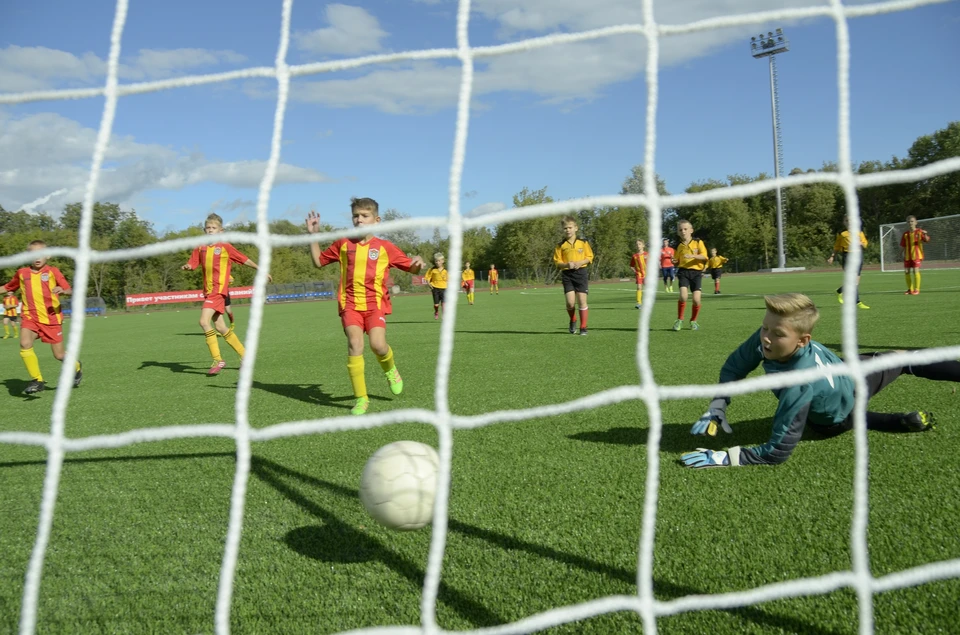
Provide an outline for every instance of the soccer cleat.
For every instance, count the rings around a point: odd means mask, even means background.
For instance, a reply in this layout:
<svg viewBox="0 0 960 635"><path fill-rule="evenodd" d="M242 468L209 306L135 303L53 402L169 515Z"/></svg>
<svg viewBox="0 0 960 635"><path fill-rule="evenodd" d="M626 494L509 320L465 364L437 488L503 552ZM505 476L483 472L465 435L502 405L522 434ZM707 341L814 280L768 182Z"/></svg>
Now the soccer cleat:
<svg viewBox="0 0 960 635"><path fill-rule="evenodd" d="M575 334L577 333L576 322L577 321L573 320L569 322L569 326L568 331L571 334Z"/></svg>
<svg viewBox="0 0 960 635"><path fill-rule="evenodd" d="M936 422L933 413L922 411L916 411L907 414L901 417L901 421L902 425L912 432L922 432L936 428Z"/></svg>
<svg viewBox="0 0 960 635"><path fill-rule="evenodd" d="M639 303L635 305L636 310L637 309L641 309L642 305Z"/></svg>
<svg viewBox="0 0 960 635"><path fill-rule="evenodd" d="M355 406L351 410L351 415L362 415L366 413L369 407L370 401L368 397L358 397Z"/></svg>
<svg viewBox="0 0 960 635"><path fill-rule="evenodd" d="M45 382L37 380L32 380L26 387L23 391L23 394L35 394L41 392L45 389Z"/></svg>
<svg viewBox="0 0 960 635"><path fill-rule="evenodd" d="M79 387L82 377L82 364L78 359L78 369L75 374L74 382L73 384L75 388Z"/></svg>
<svg viewBox="0 0 960 635"><path fill-rule="evenodd" d="M2 339L10 339L11 336L8 334L6 335L4 335Z"/></svg>
<svg viewBox="0 0 960 635"><path fill-rule="evenodd" d="M914 295L914 293L912 290L908 290L904 292L904 295Z"/></svg>
<svg viewBox="0 0 960 635"><path fill-rule="evenodd" d="M680 331L681 329L683 324L683 320L679 319L674 323L673 327L673 331Z"/></svg>
<svg viewBox="0 0 960 635"><path fill-rule="evenodd" d="M920 294L920 290L918 289L916 289L912 291L912 295L918 295Z"/></svg>
<svg viewBox="0 0 960 635"><path fill-rule="evenodd" d="M435 321L439 319L439 314L435 312L434 317L434 319Z"/></svg>
<svg viewBox="0 0 960 635"><path fill-rule="evenodd" d="M690 325L690 329L693 330L699 330L699 326L698 322L694 321L691 321Z"/></svg>
<svg viewBox="0 0 960 635"><path fill-rule="evenodd" d="M861 309L869 309L872 307L870 307L861 301L857 301L857 307Z"/></svg>
<svg viewBox="0 0 960 635"><path fill-rule="evenodd" d="M226 365L226 361L221 360L214 363L209 369L207 374L210 376L215 375L221 372Z"/></svg>
<svg viewBox="0 0 960 635"><path fill-rule="evenodd" d="M838 301L841 305L845 302L843 300L843 296L842 292L838 292L837 297L838 297Z"/></svg>
<svg viewBox="0 0 960 635"><path fill-rule="evenodd" d="M588 333L588 329L586 328L581 328L579 331L579 335L582 336L586 336Z"/></svg>
<svg viewBox="0 0 960 635"><path fill-rule="evenodd" d="M721 294L723 293L719 290L717 290L716 289L715 294Z"/></svg>
<svg viewBox="0 0 960 635"><path fill-rule="evenodd" d="M395 395L401 395L403 388L403 381L396 367L386 372L385 375L389 383L391 392Z"/></svg>

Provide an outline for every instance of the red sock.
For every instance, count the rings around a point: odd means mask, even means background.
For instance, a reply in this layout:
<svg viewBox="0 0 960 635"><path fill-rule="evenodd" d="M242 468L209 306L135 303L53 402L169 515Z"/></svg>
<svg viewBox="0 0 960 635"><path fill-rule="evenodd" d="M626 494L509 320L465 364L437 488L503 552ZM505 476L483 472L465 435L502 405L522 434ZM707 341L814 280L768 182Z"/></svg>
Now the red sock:
<svg viewBox="0 0 960 635"><path fill-rule="evenodd" d="M686 302L679 300L678 303L678 320L683 320L685 312Z"/></svg>
<svg viewBox="0 0 960 635"><path fill-rule="evenodd" d="M579 310L580 322L580 329L586 329L587 327L588 312L588 308L582 308Z"/></svg>
<svg viewBox="0 0 960 635"><path fill-rule="evenodd" d="M701 306L700 304L694 304L692 308L692 312L691 321L697 321Z"/></svg>
<svg viewBox="0 0 960 635"><path fill-rule="evenodd" d="M715 291L719 291L720 289L720 285L719 280L715 282Z"/></svg>
<svg viewBox="0 0 960 635"><path fill-rule="evenodd" d="M575 321L576 312L576 308L572 308L567 309L570 321L572 322Z"/></svg>

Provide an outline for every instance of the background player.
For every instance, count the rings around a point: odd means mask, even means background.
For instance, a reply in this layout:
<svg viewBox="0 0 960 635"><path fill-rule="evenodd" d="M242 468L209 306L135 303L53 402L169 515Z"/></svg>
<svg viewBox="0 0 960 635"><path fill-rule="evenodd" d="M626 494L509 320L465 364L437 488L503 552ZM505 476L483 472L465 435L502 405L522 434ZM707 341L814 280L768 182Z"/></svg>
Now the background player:
<svg viewBox="0 0 960 635"><path fill-rule="evenodd" d="M698 318L701 306L701 297L702 274L708 260L707 251L703 241L693 238L693 225L688 221L684 219L678 222L677 229L681 239L676 248L673 262L678 265L677 275L680 297L678 301L678 318L673 327L674 331L681 331L687 300L691 291L693 303L690 326L692 330L699 330Z"/></svg>
<svg viewBox="0 0 960 635"><path fill-rule="evenodd" d="M490 264L490 269L488 274L489 278L490 292L491 296L495 291L498 296L499 294L499 286L498 281L499 277L499 273L494 264Z"/></svg>
<svg viewBox="0 0 960 635"><path fill-rule="evenodd" d="M464 263L464 269L461 275L462 285L466 293L469 305L474 305L474 296L475 272L471 269L469 260Z"/></svg>
<svg viewBox="0 0 960 635"><path fill-rule="evenodd" d="M17 320L18 317L17 312L19 301L17 297L13 291L7 291L4 296L3 304L4 314L3 322L4 328L4 335L2 339L9 339L13 330L13 337L19 337L19 330Z"/></svg>
<svg viewBox="0 0 960 635"><path fill-rule="evenodd" d="M367 412L370 402L366 387L364 371L364 332L368 337L370 346L387 378L391 391L395 396L402 393L403 381L396 367L393 351L386 340L385 302L387 290L386 273L391 266L416 275L426 263L418 256L410 258L389 241L373 236L372 227L380 222L378 202L369 198L352 198L351 203L351 214L354 227L368 227L372 230L361 239L343 237L322 251L318 243L311 243L311 254L315 266L322 267L334 262L340 262L340 283L337 295L340 316L348 346L347 369L357 402L350 413L359 416ZM318 233L320 229L320 216L312 210L305 221L308 233Z"/></svg>
<svg viewBox="0 0 960 635"><path fill-rule="evenodd" d="M46 388L33 346L37 338L50 345L55 359L62 362L65 356L65 348L62 336L62 310L60 295L70 296L73 290L58 268L47 264L47 258L37 258L30 266L19 268L12 279L4 286L7 292L20 291L22 305L20 339L20 356L32 381L24 388L23 394L37 394ZM82 377L82 366L78 359L75 370L74 387L79 387ZM28 247L28 251L41 250L47 246L43 240L33 240Z"/></svg>
<svg viewBox="0 0 960 635"><path fill-rule="evenodd" d="M714 282L715 289L714 294L720 294L720 281L723 271L723 267L726 262L728 262L728 258L721 256L719 256L716 248L710 248L710 257L707 263L707 268L709 271Z"/></svg>
<svg viewBox="0 0 960 635"><path fill-rule="evenodd" d="M827 260L829 264L833 263L835 256L839 254L841 259L841 266L846 269L851 242L851 237L848 230L844 229L836 237L832 252L830 256ZM865 254L862 253L856 279L856 300L858 308L863 309L871 308L861 301L859 294L859 284L862 272L863 258ZM866 237L862 230L859 233L860 243L863 249L866 249L868 242ZM843 289L841 285L836 291L839 303L843 305Z"/></svg>
<svg viewBox="0 0 960 635"><path fill-rule="evenodd" d="M245 350L243 345L232 329L227 327L223 317L226 311L225 302L229 287L230 272L232 263L242 264L257 270L257 264L230 244L225 242L214 242L197 247L193 252L188 262L181 267L185 270L193 270L200 266L203 278L203 292L205 297L199 322L205 336L205 340L213 360L207 375L216 375L227 365L221 356L217 335L218 331L227 343L235 350L242 360ZM223 232L222 218L216 214L209 214L205 221L204 230L209 237ZM268 274L268 280L272 281L272 277Z"/></svg>
<svg viewBox="0 0 960 635"><path fill-rule="evenodd" d="M907 287L906 295L918 295L920 291L921 276L920 271L921 264L924 257L923 250L923 243L930 241L930 237L924 229L917 227L917 220L914 215L907 216L908 230L903 233L900 243L903 253L905 276Z"/></svg>
<svg viewBox="0 0 960 635"><path fill-rule="evenodd" d="M673 287L676 271L674 260L675 253L674 249L670 246L670 242L668 238L664 238L660 254L660 270L664 285L665 292L673 292Z"/></svg>
<svg viewBox="0 0 960 635"><path fill-rule="evenodd" d="M644 240L636 240L637 252L632 255L630 265L634 269L637 286L636 301L635 308L639 309L642 305L643 284L646 272L646 260L648 255L645 249Z"/></svg>
<svg viewBox="0 0 960 635"><path fill-rule="evenodd" d="M445 295L448 283L448 271L444 268L445 258L441 252L434 253L434 266L427 270L423 277L432 291L434 311L434 320L439 319L442 315L445 302Z"/></svg>
<svg viewBox="0 0 960 635"><path fill-rule="evenodd" d="M565 296L566 307L569 317L569 333L576 334L576 311L579 303L580 330L578 335L587 335L588 307L587 303L588 287L588 265L593 262L594 255L588 242L577 237L578 227L576 219L572 216L566 216L560 221L565 238L555 248L553 261L560 270Z"/></svg>
<svg viewBox="0 0 960 635"><path fill-rule="evenodd" d="M807 384L787 386L773 391L778 400L770 441L756 447L733 447L724 452L700 448L681 456L681 461L689 467L711 467L784 463L795 449L807 424L824 436L834 436L852 429L855 385L850 376L839 375L817 379ZM740 380L761 365L766 373L778 373L840 364L841 360L823 345L811 339L811 333L819 317L818 309L807 296L795 293L765 297L766 313L760 328L728 357L720 372L720 384ZM868 400L902 374L940 381L960 382L960 361L945 362L890 368L867 375ZM867 429L891 432L922 432L934 427L933 415L922 410L908 413L866 413ZM716 434L717 424L727 432L733 432L726 419L725 410L730 401L729 397L716 397L710 404L708 410L692 427L691 434ZM876 353L859 356L865 360L884 353Z"/></svg>

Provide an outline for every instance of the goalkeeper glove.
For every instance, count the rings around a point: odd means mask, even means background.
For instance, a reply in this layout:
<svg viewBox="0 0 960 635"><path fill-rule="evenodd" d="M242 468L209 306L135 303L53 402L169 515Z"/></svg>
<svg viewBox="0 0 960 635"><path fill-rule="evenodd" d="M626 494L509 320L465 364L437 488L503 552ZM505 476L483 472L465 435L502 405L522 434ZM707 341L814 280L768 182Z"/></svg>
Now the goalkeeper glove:
<svg viewBox="0 0 960 635"><path fill-rule="evenodd" d="M694 423L691 429L691 434L696 435L703 435L716 436L718 423L727 434L732 434L732 429L727 421L724 407L726 402L720 398L711 402L709 409Z"/></svg>
<svg viewBox="0 0 960 635"><path fill-rule="evenodd" d="M728 452L711 450L702 448L698 448L696 451L683 454L680 458L681 462L687 467L700 468L717 467L730 466L730 457Z"/></svg>

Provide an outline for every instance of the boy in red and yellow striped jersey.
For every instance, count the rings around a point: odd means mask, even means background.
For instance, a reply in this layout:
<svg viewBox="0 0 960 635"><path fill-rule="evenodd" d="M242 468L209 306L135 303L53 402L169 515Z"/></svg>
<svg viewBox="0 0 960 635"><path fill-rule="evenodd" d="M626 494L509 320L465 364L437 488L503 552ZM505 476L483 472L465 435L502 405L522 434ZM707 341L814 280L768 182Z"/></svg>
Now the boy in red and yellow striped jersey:
<svg viewBox="0 0 960 635"><path fill-rule="evenodd" d="M722 275L724 263L728 262L728 258L718 255L718 252L716 248L710 248L710 257L707 262L707 270L709 270L715 286L714 294L720 294L720 280Z"/></svg>
<svg viewBox="0 0 960 635"><path fill-rule="evenodd" d="M490 294L493 295L495 290L497 295L499 294L499 273L494 264L490 264L490 269L488 274L489 280L490 290Z"/></svg>
<svg viewBox="0 0 960 635"><path fill-rule="evenodd" d="M227 326L224 319L226 297L229 291L232 262L258 269L257 264L227 242L213 242L207 245L201 245L194 250L187 264L181 267L185 270L195 270L198 266L202 269L204 301L199 322L205 336L205 340L213 360L208 376L218 374L227 364L221 357L217 336L218 331L227 343L236 351L242 360L245 350L235 332ZM216 214L209 214L205 221L204 231L209 236L224 232L222 218ZM268 279L272 282L272 277L268 275Z"/></svg>
<svg viewBox="0 0 960 635"><path fill-rule="evenodd" d="M635 308L640 309L642 305L642 301L643 285L646 273L646 260L648 255L645 249L644 240L636 240L637 252L632 255L630 265L634 270L635 274L637 287Z"/></svg>
<svg viewBox="0 0 960 635"><path fill-rule="evenodd" d="M24 394L36 394L46 389L33 346L37 338L50 345L55 358L62 362L65 356L65 348L62 336L62 308L59 296L73 294L70 285L58 268L48 265L46 258L38 258L29 266L18 269L12 280L5 285L5 290L9 292L20 291L22 306L21 312L20 355L32 380L24 390ZM28 247L28 251L41 250L47 246L43 240L33 240ZM82 378L81 363L77 361L73 387L78 387Z"/></svg>
<svg viewBox="0 0 960 635"><path fill-rule="evenodd" d="M7 291L4 297L3 305L4 311L4 317L3 321L4 329L4 335L2 339L10 339L11 326L14 337L19 336L19 331L17 323L17 308L20 302L13 291Z"/></svg>
<svg viewBox="0 0 960 635"><path fill-rule="evenodd" d="M920 269L923 258L923 242L930 242L930 237L924 229L917 227L917 220L915 216L911 215L906 218L909 229L903 233L900 243L903 253L905 277L908 288L904 295L919 295L921 278Z"/></svg>
<svg viewBox="0 0 960 635"><path fill-rule="evenodd" d="M335 262L340 262L340 285L337 293L340 317L348 343L347 369L357 402L350 412L355 415L362 415L369 409L369 401L364 374L364 332L368 337L370 346L387 378L392 393L398 396L402 392L403 382L395 364L393 351L387 342L385 334L386 325L385 316L388 312L387 272L391 266L416 275L426 263L419 256L409 257L389 241L375 237L372 232L361 238L341 238L323 251L318 243L311 243L311 254L315 266L322 267ZM354 227L371 227L380 222L378 202L369 198L352 198L351 203L351 214ZM320 229L320 216L312 210L305 221L308 233L318 233Z"/></svg>
<svg viewBox="0 0 960 635"><path fill-rule="evenodd" d="M708 260L707 250L702 240L693 238L694 228L690 222L684 219L678 222L677 229L681 239L676 248L673 262L678 266L677 277L680 295L678 302L678 318L673 327L673 331L679 331L682 327L688 295L692 291L693 306L690 326L692 330L699 330L698 318L701 306L701 295L702 275Z"/></svg>
<svg viewBox="0 0 960 635"><path fill-rule="evenodd" d="M461 275L462 285L466 293L469 305L474 305L474 295L475 273L470 266L470 262L466 261Z"/></svg>

